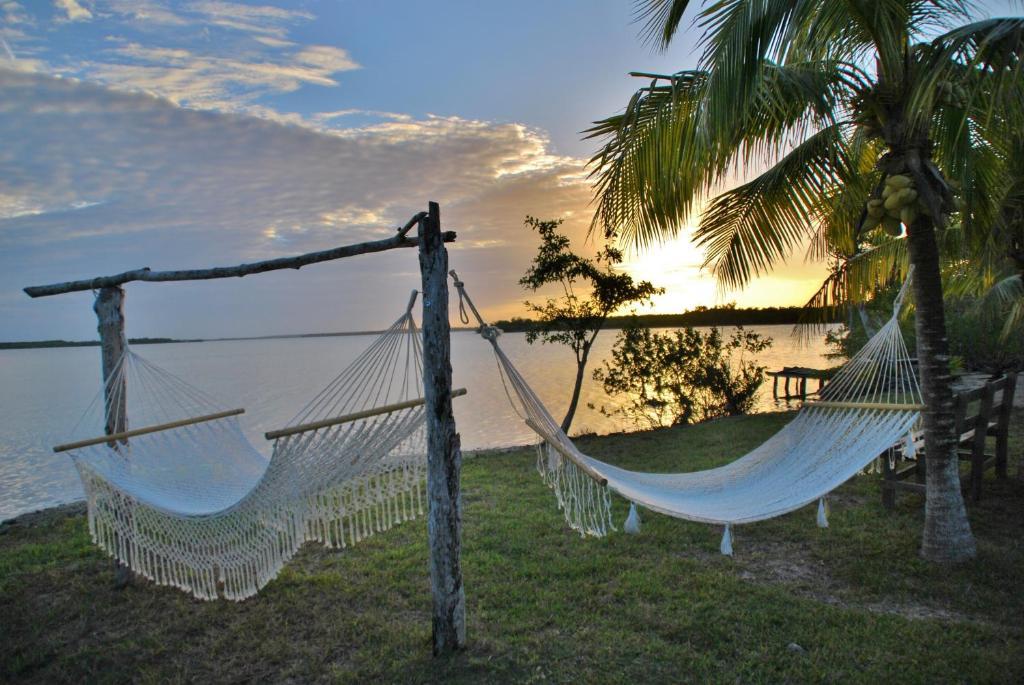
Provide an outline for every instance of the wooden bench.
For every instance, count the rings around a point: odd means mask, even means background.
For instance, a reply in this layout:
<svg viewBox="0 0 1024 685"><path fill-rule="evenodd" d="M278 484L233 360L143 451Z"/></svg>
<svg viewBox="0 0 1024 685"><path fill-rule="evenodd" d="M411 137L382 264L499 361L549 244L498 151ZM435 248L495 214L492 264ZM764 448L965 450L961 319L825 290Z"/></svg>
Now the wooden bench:
<svg viewBox="0 0 1024 685"><path fill-rule="evenodd" d="M1009 427L1016 387L1017 373L1010 373L976 388L955 394L955 426L959 437L957 453L960 460L969 463L969 471L961 476L962 485L973 502L981 500L983 476L986 469L994 466L997 477L1004 478L1007 474ZM917 453L914 460L904 459L904 446L895 446L881 456L883 476L881 487L883 505L889 508L895 507L897 491L925 493L925 467L923 434L916 433L913 437ZM994 438L994 450L988 451L988 437Z"/></svg>

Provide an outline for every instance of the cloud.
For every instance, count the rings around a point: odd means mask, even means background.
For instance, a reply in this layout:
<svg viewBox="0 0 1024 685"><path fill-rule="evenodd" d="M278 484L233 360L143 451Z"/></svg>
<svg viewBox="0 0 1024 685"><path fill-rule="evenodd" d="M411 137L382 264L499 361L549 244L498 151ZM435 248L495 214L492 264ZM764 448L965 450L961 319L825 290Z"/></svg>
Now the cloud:
<svg viewBox="0 0 1024 685"><path fill-rule="evenodd" d="M0 1L0 10L3 14L3 22L6 27L10 27L17 24L29 24L33 23L31 18L26 12L22 4L13 0Z"/></svg>
<svg viewBox="0 0 1024 685"><path fill-rule="evenodd" d="M315 18L308 11L209 0L173 5L157 0L99 0L86 6L82 0L57 0L67 19L54 23L27 14L19 4L10 0L1 5L0 60L14 61L17 53L16 70L41 72L99 82L115 88L150 93L191 108L244 112L278 121L292 120L274 104L274 98L308 87L332 88L339 85L338 75L361 67L343 46L299 43L287 37L292 28ZM76 45L76 53L63 52L65 45ZM87 19L93 20L90 27L74 26ZM96 32L102 31L103 40L97 40Z"/></svg>
<svg viewBox="0 0 1024 685"><path fill-rule="evenodd" d="M157 0L107 0L106 6L110 14L120 20L126 20L141 26L158 26L162 28L186 26L193 22L176 12Z"/></svg>
<svg viewBox="0 0 1024 685"><path fill-rule="evenodd" d="M92 19L93 15L91 11L82 5L76 0L55 0L55 3L58 8L63 10L66 14L68 21L83 21Z"/></svg>
<svg viewBox="0 0 1024 685"><path fill-rule="evenodd" d="M585 236L589 187L583 179L581 160L550 154L547 138L529 127L447 117L386 121L354 129L320 130L230 114L183 109L164 99L71 80L0 70L0 137L8 142L0 150L0 249L0 292L15 292L24 285L117 272L146 265L156 269L224 265L285 255L386 236L432 199L441 202L444 225L460 232L459 242L452 246L452 264L476 288L485 311L497 317L517 310L521 294L516 282L535 249L522 224L526 212L544 217L568 217L566 227L578 240ZM384 325L418 281L415 252L405 250L292 272L210 284L130 287L131 335L211 336L361 328ZM91 336L88 304L73 297L0 303L0 339Z"/></svg>
<svg viewBox="0 0 1024 685"><path fill-rule="evenodd" d="M313 19L313 15L304 11L287 9L271 6L252 6L229 2L204 1L189 3L186 7L189 12L199 16L203 22L235 30L280 37L285 35L288 25Z"/></svg>
<svg viewBox="0 0 1024 685"><path fill-rule="evenodd" d="M303 10L293 10L267 5L248 5L234 2L202 1L186 3L168 3L161 0L107 0L104 4L104 14L114 19L131 21L141 26L174 27L193 26L214 27L230 31L258 35L269 41L283 37L291 26L313 19L313 15ZM57 0L74 4L76 0Z"/></svg>
<svg viewBox="0 0 1024 685"><path fill-rule="evenodd" d="M93 80L123 89L146 91L185 106L230 111L242 110L254 101L267 95L294 92L304 85L336 86L335 74L360 67L344 50L326 46L311 46L295 51L285 51L264 59L248 59L199 52L179 47L170 48L131 42L109 49L110 60L83 62L78 67L77 71Z"/></svg>
<svg viewBox="0 0 1024 685"><path fill-rule="evenodd" d="M407 114L374 110L366 110L353 108L340 110L314 113L310 118L313 123L320 124L326 124L332 121L346 117L361 116L365 116L380 119L385 119L395 121L411 121L412 117Z"/></svg>

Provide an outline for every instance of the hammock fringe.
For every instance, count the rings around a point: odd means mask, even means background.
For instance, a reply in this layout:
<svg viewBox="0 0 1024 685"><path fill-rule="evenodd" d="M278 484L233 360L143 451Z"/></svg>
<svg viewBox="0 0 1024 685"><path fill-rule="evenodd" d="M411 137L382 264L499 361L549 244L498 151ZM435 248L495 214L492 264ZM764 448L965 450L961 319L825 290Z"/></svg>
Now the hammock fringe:
<svg viewBox="0 0 1024 685"><path fill-rule="evenodd" d="M318 542L329 548L344 548L406 521L423 516L425 464L415 460L385 472L350 480L299 503L274 508L258 525L235 521L234 535L211 540L209 535L197 540L203 519L183 519L180 526L173 526L151 508L133 499L95 474L81 472L87 495L89 532L94 543L118 561L154 583L186 591L203 600L226 599L241 601L257 593L278 574L305 542Z"/></svg>
<svg viewBox="0 0 1024 685"><path fill-rule="evenodd" d="M559 509L563 511L566 521L570 527L580 533L581 537L592 536L600 537L616 530L611 515L611 498L608 489L595 481L574 463L564 458L549 443L543 442L537 445L538 456L537 461L538 469L546 485L554 491Z"/></svg>

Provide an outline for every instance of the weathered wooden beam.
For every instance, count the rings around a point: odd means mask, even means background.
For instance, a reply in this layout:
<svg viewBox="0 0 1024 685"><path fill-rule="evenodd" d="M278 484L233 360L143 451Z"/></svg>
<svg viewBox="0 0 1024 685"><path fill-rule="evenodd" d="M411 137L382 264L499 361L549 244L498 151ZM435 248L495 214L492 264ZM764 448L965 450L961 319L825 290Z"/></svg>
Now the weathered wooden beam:
<svg viewBox="0 0 1024 685"><path fill-rule="evenodd" d="M245 412L244 407L179 420L175 421L128 430L113 434L107 434L102 437L94 438L53 446L53 452L58 453L108 442L125 441L129 438L196 424L239 415Z"/></svg>
<svg viewBox="0 0 1024 685"><path fill-rule="evenodd" d="M122 373L115 376L123 359L126 345L123 289L117 285L102 286L96 294L93 308L98 320L98 329L101 345L101 366L104 385L105 414L104 433L108 436L119 434L127 430L127 389L126 376ZM130 556L120 561L114 560L114 587L123 588L131 581L131 575L129 570ZM109 443L112 448L118 444L115 439Z"/></svg>
<svg viewBox="0 0 1024 685"><path fill-rule="evenodd" d="M104 432L108 435L123 433L127 427L127 391L125 375L121 374L117 381L112 380L124 355L126 343L124 328L124 290L117 286L107 286L99 289L95 299L93 308L98 320L98 329L101 345L101 367L104 386L105 414Z"/></svg>
<svg viewBox="0 0 1024 685"><path fill-rule="evenodd" d="M423 309L422 325L424 390L428 439L428 524L430 577L433 601L432 615L433 651L436 656L463 648L466 637L465 598L461 566L461 498L460 489L461 447L452 410L452 402L447 272L447 252L443 244L438 203L430 202L428 215L419 222L419 258L422 277Z"/></svg>
<svg viewBox="0 0 1024 685"><path fill-rule="evenodd" d="M109 276L24 288L24 292L34 298L119 286L132 281L155 282L202 280L243 277L248 275L284 269L299 269L304 266L343 258L401 248L416 247L419 243L419 238L406 236L407 227L402 227L395 236L385 239L338 247L327 250L227 267L217 267L206 269L163 271L153 271L147 267ZM456 238L455 232L449 231L442 235L443 242L453 242Z"/></svg>
<svg viewBox="0 0 1024 685"><path fill-rule="evenodd" d="M263 436L268 440L275 440L279 438L351 422L365 418L387 414L425 404L424 397L390 404L350 413L331 418L306 423L267 432ZM467 391L464 387L451 392L453 398L466 395Z"/></svg>

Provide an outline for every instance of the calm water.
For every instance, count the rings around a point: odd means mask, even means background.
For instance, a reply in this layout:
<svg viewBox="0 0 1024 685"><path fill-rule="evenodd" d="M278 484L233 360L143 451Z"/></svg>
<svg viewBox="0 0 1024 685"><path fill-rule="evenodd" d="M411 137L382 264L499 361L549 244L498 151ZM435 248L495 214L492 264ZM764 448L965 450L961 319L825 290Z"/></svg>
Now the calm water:
<svg viewBox="0 0 1024 685"><path fill-rule="evenodd" d="M99 351L95 347L23 350L0 350L0 519L36 509L83 498L77 475L67 456L51 453L50 447L65 440L99 388ZM143 346L136 352L223 400L226 407L245 406L242 423L252 443L269 455L269 445L261 433L283 426L314 393L370 343L370 336L192 343ZM455 399L455 412L464 450L532 443L533 434L512 411L505 396L489 345L474 334L462 332L453 335L452 350L455 386L469 389L468 397ZM568 403L575 371L571 352L559 346L527 345L523 334L505 334L501 345L556 417L561 417ZM793 339L791 326L765 326L752 329L775 339L773 347L758 357L771 370L787 364L822 368L831 364L822 356L826 346L820 337L806 343ZM588 377L572 431L605 433L634 428L620 418L605 417L585 404L609 404L601 388ZM591 369L608 356L616 335L614 331L602 333L595 344ZM759 391L758 411L768 411L785 406L772 401L770 382Z"/></svg>

